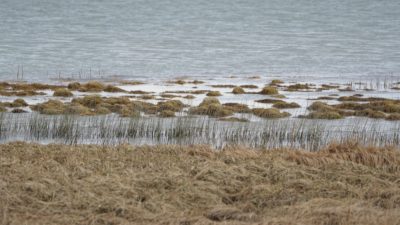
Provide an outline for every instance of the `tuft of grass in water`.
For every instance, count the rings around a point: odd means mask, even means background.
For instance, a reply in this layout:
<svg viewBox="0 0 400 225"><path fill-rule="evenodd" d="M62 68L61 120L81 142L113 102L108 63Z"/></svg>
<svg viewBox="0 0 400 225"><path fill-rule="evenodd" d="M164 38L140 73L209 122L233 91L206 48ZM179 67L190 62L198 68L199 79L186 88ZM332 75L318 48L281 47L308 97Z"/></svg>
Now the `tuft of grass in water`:
<svg viewBox="0 0 400 225"><path fill-rule="evenodd" d="M73 94L70 90L63 88L58 88L60 89L56 89L53 94L53 96L60 97L69 97L73 96Z"/></svg>
<svg viewBox="0 0 400 225"><path fill-rule="evenodd" d="M310 113L306 116L301 116L302 118L315 119L327 119L327 120L342 119L343 117L343 116L337 112L333 111L315 111Z"/></svg>
<svg viewBox="0 0 400 225"><path fill-rule="evenodd" d="M313 88L308 84L301 84L297 83L299 84L295 84L287 86L285 90L287 91L294 92L296 91L309 90Z"/></svg>
<svg viewBox="0 0 400 225"><path fill-rule="evenodd" d="M107 85L103 90L105 92L120 93L122 93L127 92L123 89L112 85Z"/></svg>
<svg viewBox="0 0 400 225"><path fill-rule="evenodd" d="M28 111L18 108L14 109L10 112L13 113L27 113Z"/></svg>
<svg viewBox="0 0 400 225"><path fill-rule="evenodd" d="M20 98L16 99L12 102L0 102L0 106L5 107L9 107L13 108L18 107L23 107L28 106L28 105L24 99Z"/></svg>
<svg viewBox="0 0 400 225"><path fill-rule="evenodd" d="M232 115L234 113L229 108L225 107L221 104L217 98L213 97L206 97L200 104L198 107L193 107L189 109L189 113L199 115L207 115L213 117L224 117Z"/></svg>
<svg viewBox="0 0 400 225"><path fill-rule="evenodd" d="M309 152L291 148L267 149L256 149L241 147L227 147L219 151L203 145L185 146L172 145L166 146L135 146L123 145L112 147L96 145L84 145L70 146L57 144L43 145L19 142L0 145L0 153L2 157L2 186L0 200L1 221L6 224L79 224L83 221L95 224L276 224L288 225L294 223L301 224L360 224L371 225L376 224L395 225L400 223L399 202L400 188L398 184L400 157L399 150L388 147L378 148L359 145L353 143L335 144L320 148L319 152ZM138 126L132 119L132 127ZM65 127L64 132L71 128Z"/></svg>
<svg viewBox="0 0 400 225"><path fill-rule="evenodd" d="M267 86L263 88L259 93L263 95L275 95L279 94L279 92L277 88L272 86Z"/></svg>
<svg viewBox="0 0 400 225"><path fill-rule="evenodd" d="M259 87L256 85L240 85L241 88L253 89L257 89Z"/></svg>
<svg viewBox="0 0 400 225"><path fill-rule="evenodd" d="M106 86L102 83L98 81L90 81L84 84L81 84L78 90L82 92L100 92L104 90Z"/></svg>
<svg viewBox="0 0 400 225"><path fill-rule="evenodd" d="M273 99L270 98L266 99L257 100L254 102L269 104L284 103L286 103L282 100L278 99Z"/></svg>
<svg viewBox="0 0 400 225"><path fill-rule="evenodd" d="M252 113L257 116L263 118L269 118L273 119L280 118L289 117L291 114L287 112L282 112L275 108L271 108L267 109L263 108L254 108L253 110L252 108Z"/></svg>
<svg viewBox="0 0 400 225"><path fill-rule="evenodd" d="M247 106L249 105L238 103L224 103L223 106L227 109L232 111L236 113L250 113L251 111L249 107Z"/></svg>
<svg viewBox="0 0 400 225"><path fill-rule="evenodd" d="M170 110L162 110L161 112L160 110L159 116L164 118L171 117L175 117L175 112Z"/></svg>
<svg viewBox="0 0 400 225"><path fill-rule="evenodd" d="M273 106L274 108L283 109L296 108L300 108L300 105L294 102L289 103L287 102L277 102L273 104Z"/></svg>
<svg viewBox="0 0 400 225"><path fill-rule="evenodd" d="M218 91L209 91L206 95L206 96L215 97L223 95Z"/></svg>
<svg viewBox="0 0 400 225"><path fill-rule="evenodd" d="M275 79L271 81L270 84L272 86L276 86L284 83L284 81L277 79Z"/></svg>
<svg viewBox="0 0 400 225"><path fill-rule="evenodd" d="M245 92L245 90L241 87L234 87L232 91L233 94L244 94Z"/></svg>
<svg viewBox="0 0 400 225"><path fill-rule="evenodd" d="M158 111L168 111L177 112L181 111L184 107L185 106L181 101L177 100L168 100L170 101L159 102L157 103L158 109Z"/></svg>
<svg viewBox="0 0 400 225"><path fill-rule="evenodd" d="M386 118L386 119L391 121L400 120L400 113L391 113L393 114L389 114Z"/></svg>

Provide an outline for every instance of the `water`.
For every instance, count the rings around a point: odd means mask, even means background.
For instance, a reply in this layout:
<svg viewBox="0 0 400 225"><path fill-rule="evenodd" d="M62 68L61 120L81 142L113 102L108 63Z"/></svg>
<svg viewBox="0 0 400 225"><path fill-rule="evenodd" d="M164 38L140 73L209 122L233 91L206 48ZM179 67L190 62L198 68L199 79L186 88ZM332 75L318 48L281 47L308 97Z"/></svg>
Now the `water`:
<svg viewBox="0 0 400 225"><path fill-rule="evenodd" d="M290 79L318 80L331 79L357 80L366 78L373 79L383 77L400 77L400 0L358 0L346 1L328 0L324 1L312 0L237 0L202 1L116 0L66 0L62 1L42 0L1 0L0 15L0 80L16 79L18 65L24 65L24 78L33 81L47 81L50 77L90 74L102 76L121 75L134 79L151 79L155 81L172 77L186 75L199 78L221 77L232 74L242 76L257 75Z"/></svg>

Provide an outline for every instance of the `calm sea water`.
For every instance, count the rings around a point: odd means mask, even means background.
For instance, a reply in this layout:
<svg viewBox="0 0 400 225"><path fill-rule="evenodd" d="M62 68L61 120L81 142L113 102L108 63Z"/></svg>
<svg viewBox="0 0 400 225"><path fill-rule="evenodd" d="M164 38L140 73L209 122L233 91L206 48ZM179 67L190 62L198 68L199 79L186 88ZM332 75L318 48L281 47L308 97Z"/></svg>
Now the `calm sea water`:
<svg viewBox="0 0 400 225"><path fill-rule="evenodd" d="M353 0L349 1L327 0L212 0L206 1L164 0L65 0L61 1L47 0L0 0L0 80L16 78L18 65L23 65L25 78L31 80L47 80L60 74L64 76L93 73L104 76L113 75L123 75L129 78L151 79L155 80L184 75L202 78L218 77L232 74L241 76L258 75L294 79L299 78L324 80L328 78L351 79L377 78L391 76L400 78L400 0Z"/></svg>

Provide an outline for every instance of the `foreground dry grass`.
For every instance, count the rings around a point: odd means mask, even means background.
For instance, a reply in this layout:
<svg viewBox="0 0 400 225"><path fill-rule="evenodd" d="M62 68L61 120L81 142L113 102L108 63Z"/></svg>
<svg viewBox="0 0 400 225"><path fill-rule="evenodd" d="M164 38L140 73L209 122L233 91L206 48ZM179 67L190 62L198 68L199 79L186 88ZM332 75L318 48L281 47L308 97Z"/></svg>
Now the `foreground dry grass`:
<svg viewBox="0 0 400 225"><path fill-rule="evenodd" d="M40 145L22 143L0 144L0 223L5 224L202 224L322 224L330 225L347 224L400 224L400 151L393 149L364 148L355 144L339 145L332 145L316 153L288 150L272 150L268 151L233 148L217 152L204 146L188 147L167 146L149 147L120 146L113 148L90 146Z"/></svg>

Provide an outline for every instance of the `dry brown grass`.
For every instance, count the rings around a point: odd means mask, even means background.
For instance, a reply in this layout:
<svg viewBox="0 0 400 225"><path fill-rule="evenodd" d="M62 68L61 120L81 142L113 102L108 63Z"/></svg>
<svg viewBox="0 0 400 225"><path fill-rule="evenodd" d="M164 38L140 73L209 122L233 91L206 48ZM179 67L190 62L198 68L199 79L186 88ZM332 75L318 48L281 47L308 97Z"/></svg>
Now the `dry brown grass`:
<svg viewBox="0 0 400 225"><path fill-rule="evenodd" d="M275 95L279 94L279 92L277 88L272 86L267 86L263 88L259 93L263 95Z"/></svg>
<svg viewBox="0 0 400 225"><path fill-rule="evenodd" d="M73 96L73 94L70 90L63 88L58 88L60 89L56 89L53 94L53 96L60 97L69 97Z"/></svg>
<svg viewBox="0 0 400 225"><path fill-rule="evenodd" d="M334 144L314 153L284 149L265 151L237 147L216 151L206 146L164 146L146 147L120 146L116 147L49 145L28 144L20 142L0 145L0 220L2 224L264 224L324 224L333 225L366 224L396 225L400 223L400 154L398 149L363 147L353 143L341 145Z"/></svg>

